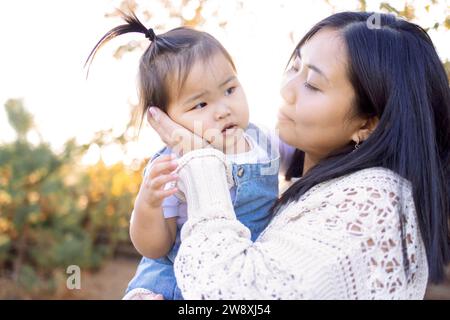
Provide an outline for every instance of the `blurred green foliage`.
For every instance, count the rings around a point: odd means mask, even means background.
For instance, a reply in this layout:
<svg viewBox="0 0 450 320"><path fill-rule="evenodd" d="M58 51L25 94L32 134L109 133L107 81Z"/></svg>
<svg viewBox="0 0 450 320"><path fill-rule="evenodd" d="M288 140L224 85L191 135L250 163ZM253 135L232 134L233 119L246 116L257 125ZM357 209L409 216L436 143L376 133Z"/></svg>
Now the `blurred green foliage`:
<svg viewBox="0 0 450 320"><path fill-rule="evenodd" d="M91 166L79 166L81 158L90 145L77 145L74 140L67 141L61 153L56 153L43 141L33 144L27 138L30 132L35 130L32 117L25 109L21 100L9 100L5 105L9 122L16 132L17 138L11 143L0 145L0 276L9 277L29 291L55 290L59 282L66 280L65 271L68 265L77 265L81 268L97 269L105 259L112 256L118 244L122 242L130 243L128 235L128 223L134 199L137 193L141 178L141 169L134 171L119 163L109 167L101 161Z"/></svg>

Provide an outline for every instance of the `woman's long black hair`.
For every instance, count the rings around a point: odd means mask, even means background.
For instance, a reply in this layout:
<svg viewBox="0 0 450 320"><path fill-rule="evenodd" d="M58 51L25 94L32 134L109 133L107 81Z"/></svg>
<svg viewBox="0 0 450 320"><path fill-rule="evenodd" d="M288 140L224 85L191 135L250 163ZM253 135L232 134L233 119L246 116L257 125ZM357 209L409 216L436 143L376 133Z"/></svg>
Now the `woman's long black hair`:
<svg viewBox="0 0 450 320"><path fill-rule="evenodd" d="M376 116L380 119L377 127L367 140L362 143L357 152L350 152L352 147L341 150L318 163L284 193L274 207L275 211L288 202L297 200L309 189L319 183L363 169L378 166L389 168L412 183L414 201L421 233L426 249L429 268L429 281L436 283L444 279L444 268L450 259L448 226L450 206L450 147L450 93L449 84L444 68L428 35L420 26L400 19L388 14L377 14L380 26L367 27L373 13L353 12L344 12L332 15L315 25L299 43L291 58L292 59L301 46L323 28L328 28L340 31L348 52L348 75L355 91L355 106L357 114L369 117ZM302 176L304 153L298 149L287 172L287 178Z"/></svg>

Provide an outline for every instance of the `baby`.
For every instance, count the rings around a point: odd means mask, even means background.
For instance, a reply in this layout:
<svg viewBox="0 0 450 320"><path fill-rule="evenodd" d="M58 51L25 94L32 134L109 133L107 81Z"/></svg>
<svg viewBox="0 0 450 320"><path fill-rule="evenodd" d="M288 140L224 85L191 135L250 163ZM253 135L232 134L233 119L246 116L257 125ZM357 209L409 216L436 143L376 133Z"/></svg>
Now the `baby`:
<svg viewBox="0 0 450 320"><path fill-rule="evenodd" d="M102 44L118 35L130 32L141 32L150 40L150 44L142 56L139 68L139 97L143 115L150 111L154 116L158 112L165 112L173 121L200 136L214 148L225 153L232 169L229 174L232 186L230 192L237 219L249 228L253 242L267 225L270 219L269 210L278 197L278 183L279 151L274 140L262 130L249 122L249 109L244 91L238 79L234 63L225 48L213 37L207 33L183 27L174 29L159 35L144 26L133 13L122 15L127 23L111 30L98 42L87 60L91 59ZM180 243L180 231L187 218L187 205L177 193L176 182L178 177L174 172L177 166L173 152L168 146L152 157L144 172L144 179L135 202L130 224L130 236L135 247L143 256L134 277L130 282L124 299L183 299L175 279L173 265Z"/></svg>

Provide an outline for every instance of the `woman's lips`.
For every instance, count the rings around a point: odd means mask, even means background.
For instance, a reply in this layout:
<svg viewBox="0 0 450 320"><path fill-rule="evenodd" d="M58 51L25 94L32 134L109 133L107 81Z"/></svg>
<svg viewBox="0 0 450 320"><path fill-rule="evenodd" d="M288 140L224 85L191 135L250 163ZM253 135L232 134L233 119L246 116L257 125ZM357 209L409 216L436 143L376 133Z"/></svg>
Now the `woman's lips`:
<svg viewBox="0 0 450 320"><path fill-rule="evenodd" d="M290 118L286 116L283 112L279 111L278 114L278 119L281 120L287 121L285 120L291 120Z"/></svg>

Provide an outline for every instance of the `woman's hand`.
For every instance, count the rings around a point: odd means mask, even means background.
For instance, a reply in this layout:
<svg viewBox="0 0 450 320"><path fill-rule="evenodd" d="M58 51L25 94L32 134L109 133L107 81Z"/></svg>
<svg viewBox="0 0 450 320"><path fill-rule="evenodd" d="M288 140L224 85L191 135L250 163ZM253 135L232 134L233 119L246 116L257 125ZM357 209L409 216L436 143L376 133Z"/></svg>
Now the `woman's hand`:
<svg viewBox="0 0 450 320"><path fill-rule="evenodd" d="M180 156L190 151L207 147L209 144L201 137L197 135L175 122L165 113L155 107L149 107L147 114L147 120L152 127L158 134L164 143Z"/></svg>

